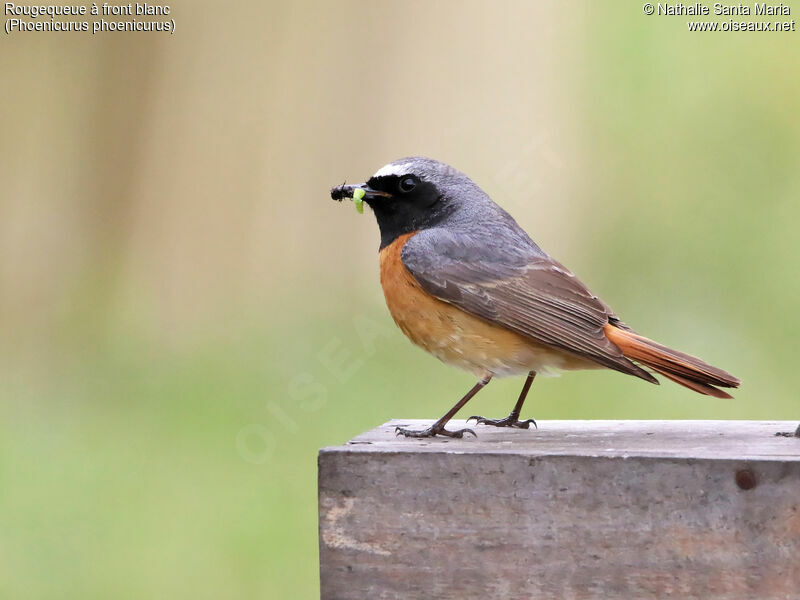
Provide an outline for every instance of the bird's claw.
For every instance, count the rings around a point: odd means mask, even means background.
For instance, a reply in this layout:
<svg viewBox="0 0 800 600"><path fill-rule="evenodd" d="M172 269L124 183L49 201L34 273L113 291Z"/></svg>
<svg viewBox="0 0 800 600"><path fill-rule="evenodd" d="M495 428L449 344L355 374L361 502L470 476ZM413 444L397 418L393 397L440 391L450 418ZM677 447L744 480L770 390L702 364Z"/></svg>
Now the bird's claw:
<svg viewBox="0 0 800 600"><path fill-rule="evenodd" d="M510 415L503 419L490 419L476 415L475 415L468 418L467 422L474 419L479 426L480 424L498 427L507 427L523 429L528 429L532 423L535 428L539 428L535 420L531 418L523 421L518 420L518 417L514 415Z"/></svg>
<svg viewBox="0 0 800 600"><path fill-rule="evenodd" d="M438 427L432 426L420 431L413 430L402 428L398 426L395 430L396 435L402 435L405 437L421 438L434 437L437 435L459 439L463 437L465 433L469 433L476 437L478 436L473 430L468 428L452 431L446 429L442 426Z"/></svg>

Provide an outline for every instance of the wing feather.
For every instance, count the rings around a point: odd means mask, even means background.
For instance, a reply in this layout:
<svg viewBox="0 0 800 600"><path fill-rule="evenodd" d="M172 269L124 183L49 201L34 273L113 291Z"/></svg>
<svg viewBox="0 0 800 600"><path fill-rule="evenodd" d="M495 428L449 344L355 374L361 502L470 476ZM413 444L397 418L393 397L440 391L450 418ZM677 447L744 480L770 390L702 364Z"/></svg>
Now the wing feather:
<svg viewBox="0 0 800 600"><path fill-rule="evenodd" d="M603 329L609 321L624 328L609 307L592 294L575 275L534 246L525 245L525 240L481 239L470 234L439 230L425 230L412 237L404 246L402 256L404 265L425 291L472 314L543 343L565 350L613 369L657 383L655 378L623 356L622 351L606 337Z"/></svg>

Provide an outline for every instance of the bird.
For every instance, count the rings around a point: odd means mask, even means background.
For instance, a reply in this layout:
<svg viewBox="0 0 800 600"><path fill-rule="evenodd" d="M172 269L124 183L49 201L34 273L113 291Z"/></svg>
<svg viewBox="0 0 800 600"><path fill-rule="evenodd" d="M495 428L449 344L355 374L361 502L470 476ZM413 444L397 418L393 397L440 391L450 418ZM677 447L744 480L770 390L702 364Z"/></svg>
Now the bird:
<svg viewBox="0 0 800 600"><path fill-rule="evenodd" d="M545 253L506 211L465 174L444 163L421 156L411 156L384 165L364 183L353 185L342 184L331 189L332 200L352 199L368 204L376 218L380 234L380 280L389 312L397 326L415 344L445 363L471 372L478 381L446 414L422 431L397 426L396 434L417 439L438 436L460 438L474 429L447 430L446 423L495 377L526 376L523 388L509 416L495 420L476 415L470 417L477 425L529 429L534 419L520 420L523 405L537 373L607 368L656 384L660 383L650 370L698 393L720 398L732 398L723 388L738 388L740 379L693 356L664 346L635 332L568 269Z"/></svg>

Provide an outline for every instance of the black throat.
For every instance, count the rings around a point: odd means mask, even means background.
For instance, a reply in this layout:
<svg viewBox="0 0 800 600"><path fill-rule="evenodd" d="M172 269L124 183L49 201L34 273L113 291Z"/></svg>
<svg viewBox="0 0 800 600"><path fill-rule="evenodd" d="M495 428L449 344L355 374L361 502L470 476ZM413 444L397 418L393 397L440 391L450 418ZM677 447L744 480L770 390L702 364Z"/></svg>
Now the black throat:
<svg viewBox="0 0 800 600"><path fill-rule="evenodd" d="M390 200L385 202L372 202L370 205L376 217L380 232L380 250L393 243L400 236L435 226L445 218L449 212L443 199L437 196L429 199L427 203L416 203L409 205L400 205Z"/></svg>
<svg viewBox="0 0 800 600"><path fill-rule="evenodd" d="M381 240L380 249L386 248L400 236L433 226L448 215L447 202L435 185L413 176L401 176L389 175L381 177L372 177L368 183L370 188L384 192L389 195L368 195L365 201L373 210L380 230ZM402 185L404 179L407 184L413 183L412 187Z"/></svg>

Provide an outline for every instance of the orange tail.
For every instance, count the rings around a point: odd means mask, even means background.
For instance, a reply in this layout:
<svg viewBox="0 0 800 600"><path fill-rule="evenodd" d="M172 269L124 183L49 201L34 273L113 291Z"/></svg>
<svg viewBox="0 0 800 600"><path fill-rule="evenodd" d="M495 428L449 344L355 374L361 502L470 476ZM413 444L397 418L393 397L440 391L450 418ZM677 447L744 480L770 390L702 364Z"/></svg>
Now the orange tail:
<svg viewBox="0 0 800 600"><path fill-rule="evenodd" d="M639 362L675 382L702 394L713 396L719 398L731 398L731 395L717 388L737 388L740 383L738 379L721 369L716 368L695 357L673 350L632 332L607 324L604 329L606 337L619 347L625 357Z"/></svg>

